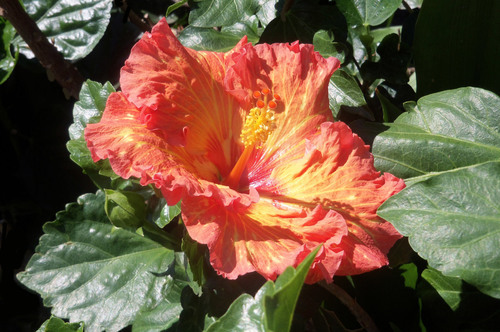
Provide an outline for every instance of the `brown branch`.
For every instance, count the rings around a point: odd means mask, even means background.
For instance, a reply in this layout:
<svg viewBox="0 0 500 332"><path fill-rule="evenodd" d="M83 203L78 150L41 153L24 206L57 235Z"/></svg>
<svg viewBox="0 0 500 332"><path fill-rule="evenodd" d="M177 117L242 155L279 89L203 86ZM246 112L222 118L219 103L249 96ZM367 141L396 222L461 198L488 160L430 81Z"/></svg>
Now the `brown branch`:
<svg viewBox="0 0 500 332"><path fill-rule="evenodd" d="M402 3L405 8L409 13L413 13L413 10L409 4L404 0L402 2Z"/></svg>
<svg viewBox="0 0 500 332"><path fill-rule="evenodd" d="M120 10L126 15L125 19L129 18L128 19L129 21L135 25L144 32L150 32L152 28L152 24L151 21L144 18L139 17L127 4L127 0L124 0L120 1L115 1L115 4L119 6Z"/></svg>
<svg viewBox="0 0 500 332"><path fill-rule="evenodd" d="M84 80L80 73L70 62L66 61L60 52L48 41L46 37L31 18L25 11L17 0L0 0L0 15L8 20L27 44L41 64L48 72L49 76L53 77L62 87L65 95L78 99L80 89Z"/></svg>
<svg viewBox="0 0 500 332"><path fill-rule="evenodd" d="M345 290L338 286L332 283L328 284L323 281L318 284L327 290L333 295L339 299L351 312L356 318L362 327L368 332L378 332L379 330L371 318L366 312Z"/></svg>

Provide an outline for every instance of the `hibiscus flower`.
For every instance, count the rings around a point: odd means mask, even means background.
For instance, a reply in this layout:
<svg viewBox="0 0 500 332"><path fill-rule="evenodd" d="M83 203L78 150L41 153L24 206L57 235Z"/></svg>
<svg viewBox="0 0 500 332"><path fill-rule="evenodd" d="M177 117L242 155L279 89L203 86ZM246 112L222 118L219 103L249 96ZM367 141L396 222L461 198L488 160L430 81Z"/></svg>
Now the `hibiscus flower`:
<svg viewBox="0 0 500 332"><path fill-rule="evenodd" d="M400 235L393 226L376 215L377 208L389 197L404 188L404 182L388 173L382 175L373 167L373 158L367 145L342 122L333 122L328 100L328 83L332 73L341 66L336 58L324 59L307 44L264 44L253 46L244 38L228 53L197 51L183 47L172 33L166 21L162 20L134 46L121 72L121 92L111 93L100 123L87 125L85 136L94 161L109 158L113 170L123 178L138 177L143 185L153 184L160 189L169 206L181 201L182 219L191 238L208 246L211 265L221 276L232 279L255 270L267 279L275 279L288 266L296 266L317 246L321 246L306 280L309 284L324 279L330 283L334 275L358 274L378 268L388 263L386 254Z"/></svg>

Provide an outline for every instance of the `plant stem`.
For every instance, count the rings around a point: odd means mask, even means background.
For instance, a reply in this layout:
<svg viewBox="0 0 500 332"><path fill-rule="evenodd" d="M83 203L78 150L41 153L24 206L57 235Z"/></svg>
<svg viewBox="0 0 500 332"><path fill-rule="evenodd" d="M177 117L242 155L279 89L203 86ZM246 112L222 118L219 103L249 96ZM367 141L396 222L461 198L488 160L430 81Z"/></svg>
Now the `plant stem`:
<svg viewBox="0 0 500 332"><path fill-rule="evenodd" d="M409 13L413 13L413 10L409 4L404 0L402 2L402 3L405 8Z"/></svg>
<svg viewBox="0 0 500 332"><path fill-rule="evenodd" d="M61 53L57 50L55 46L49 42L37 25L25 11L20 4L18 0L0 0L0 15L8 20L27 44L42 66L48 71L49 77L53 77L62 87L66 97L71 97L78 99L80 89L84 80L76 68L69 62L65 60Z"/></svg>
<svg viewBox="0 0 500 332"><path fill-rule="evenodd" d="M339 299L351 312L355 316L357 320L364 329L368 332L379 332L379 330L371 318L361 306L357 303L355 299L350 296L346 291L337 285L333 283L328 284L323 281L318 284L327 290L333 295Z"/></svg>
<svg viewBox="0 0 500 332"><path fill-rule="evenodd" d="M128 19L131 23L135 25L141 30L144 32L150 32L152 28L152 24L144 19L143 19L136 14L128 5L126 0L118 1L115 0L115 3L126 16L125 16L124 20Z"/></svg>

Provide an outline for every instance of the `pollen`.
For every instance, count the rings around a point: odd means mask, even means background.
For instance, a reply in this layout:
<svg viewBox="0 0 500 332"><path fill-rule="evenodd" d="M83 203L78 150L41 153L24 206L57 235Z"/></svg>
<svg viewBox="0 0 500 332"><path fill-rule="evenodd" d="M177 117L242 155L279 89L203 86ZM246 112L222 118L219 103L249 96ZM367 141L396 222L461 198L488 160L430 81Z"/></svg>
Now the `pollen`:
<svg viewBox="0 0 500 332"><path fill-rule="evenodd" d="M279 97L278 95L273 95L274 99L268 102L267 100L270 90L266 88L261 91L254 91L252 95L256 98L264 97L264 100L259 98L256 102L256 107L252 108L246 117L245 122L240 137L245 147L253 146L258 149L264 143L265 143L269 136L276 127L275 111Z"/></svg>

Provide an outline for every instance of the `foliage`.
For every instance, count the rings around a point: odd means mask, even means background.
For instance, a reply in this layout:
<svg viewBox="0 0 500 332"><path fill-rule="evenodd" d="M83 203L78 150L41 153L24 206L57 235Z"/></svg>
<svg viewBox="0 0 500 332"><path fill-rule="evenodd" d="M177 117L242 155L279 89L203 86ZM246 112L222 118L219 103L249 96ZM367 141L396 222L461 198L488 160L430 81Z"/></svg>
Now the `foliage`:
<svg viewBox="0 0 500 332"><path fill-rule="evenodd" d="M83 84L78 102L68 102L74 113L67 144L70 158L91 181L69 185L82 192L97 185L97 192L84 194L45 224L34 254L17 278L21 284L40 295L53 316L31 317L31 330L48 331L120 330L130 325L134 331L317 331L370 329L358 314L361 309L380 330L395 331L471 330L494 331L500 322L500 148L499 47L495 47L500 32L499 2L370 0L306 1L257 0L128 1L128 11L117 1L24 0L25 9L59 51L89 79ZM372 147L376 169L405 179L407 188L383 203L377 214L392 223L405 237L390 252L390 266L359 276L336 276L333 283L345 291L343 296L324 285L302 285L313 258L311 254L297 269L289 268L273 282L252 274L231 281L218 276L211 268L206 247L190 239L183 225L180 205L168 206L156 187L142 187L137 179L122 179L113 172L108 161L94 162L82 134L87 124L100 121L108 96L119 88L118 67L111 75L104 69L108 60L122 64L140 32L132 22L122 23L133 14L146 15L155 22L165 15L183 44L194 49L227 52L245 35L252 43L294 42L311 43L323 57L336 56L343 66L332 76L328 89L330 105L334 118L347 123ZM2 126L10 132L24 122L15 111L22 101L9 99L9 92L19 90L30 99L30 90L48 84L38 65L29 60L34 55L6 19L0 18L1 45L0 70ZM23 204L9 198L0 206L10 228L27 233L11 215ZM7 161L23 156L22 136L5 137ZM22 110L28 117L66 125L61 114L46 116L31 110ZM62 95L47 101L55 110L64 101ZM12 274L22 262L22 256L14 267L1 269ZM49 196L59 188L44 188L44 195ZM20 189L10 196L26 194ZM53 164L54 172L65 172Z"/></svg>

